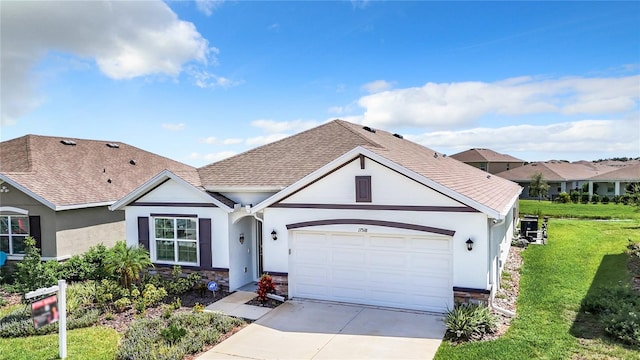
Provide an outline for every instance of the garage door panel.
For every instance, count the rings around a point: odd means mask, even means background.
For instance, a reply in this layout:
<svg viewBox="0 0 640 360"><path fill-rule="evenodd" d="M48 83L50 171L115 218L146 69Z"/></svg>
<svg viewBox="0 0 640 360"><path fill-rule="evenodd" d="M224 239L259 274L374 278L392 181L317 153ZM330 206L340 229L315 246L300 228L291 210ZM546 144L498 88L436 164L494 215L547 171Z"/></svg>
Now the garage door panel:
<svg viewBox="0 0 640 360"><path fill-rule="evenodd" d="M369 254L369 264L370 266L388 269L400 268L404 268L407 260L407 253L390 252L386 252L372 251Z"/></svg>
<svg viewBox="0 0 640 360"><path fill-rule="evenodd" d="M306 247L306 248L298 250L296 256L298 257L298 261L309 264L326 264L330 263L331 257L331 253L330 249L324 248Z"/></svg>
<svg viewBox="0 0 640 360"><path fill-rule="evenodd" d="M353 268L335 268L331 270L333 282L335 284L340 284L344 282L351 282L349 283L358 282L363 282L367 281L367 274L357 270Z"/></svg>
<svg viewBox="0 0 640 360"><path fill-rule="evenodd" d="M366 254L361 251L354 249L341 249L341 251L336 251L332 252L331 260L333 261L330 263L336 266L346 265L357 266L361 266L365 265L366 261Z"/></svg>
<svg viewBox="0 0 640 360"><path fill-rule="evenodd" d="M350 235L332 234L330 237L330 242L338 246L349 247L355 247L359 248L364 245L365 239L361 237L357 236Z"/></svg>
<svg viewBox="0 0 640 360"><path fill-rule="evenodd" d="M452 262L449 242L441 237L376 234L348 234L332 232L323 233L319 232L295 231L292 242L292 251L289 276L290 296L374 305L443 312L453 305L452 276Z"/></svg>
<svg viewBox="0 0 640 360"><path fill-rule="evenodd" d="M407 245L406 243L406 239L402 237L394 237L386 236L384 237L375 235L370 237L370 242L371 246L376 247L382 248L397 249L405 249Z"/></svg>

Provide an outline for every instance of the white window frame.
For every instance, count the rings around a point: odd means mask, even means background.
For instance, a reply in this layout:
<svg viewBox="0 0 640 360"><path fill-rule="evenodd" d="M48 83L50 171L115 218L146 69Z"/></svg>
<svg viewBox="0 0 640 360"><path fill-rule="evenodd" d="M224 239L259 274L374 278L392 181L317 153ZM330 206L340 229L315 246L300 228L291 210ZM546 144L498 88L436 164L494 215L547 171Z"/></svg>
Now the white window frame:
<svg viewBox="0 0 640 360"><path fill-rule="evenodd" d="M159 215L157 216L151 217L151 225L152 235L150 241L152 263L185 266L193 266L200 267L199 232L199 223L197 218L185 216L165 216ZM196 262L191 262L177 261L178 257L178 242L191 242L196 244ZM178 239L177 222L178 219L191 220L195 222L195 240L191 239ZM172 239L168 238L156 238L156 219L169 219L173 221L174 233ZM174 261L164 260L159 260L157 256L157 241L174 241Z"/></svg>
<svg viewBox="0 0 640 360"><path fill-rule="evenodd" d="M25 255L25 253L15 253L13 249L13 241L14 237L19 237L25 239L30 236L30 228L29 217L26 215L12 215L4 214L0 216L1 217L6 217L8 226L7 233L0 233L0 236L9 238L9 251L6 255L15 256L21 256L21 257ZM27 234L13 234L11 225L12 221L12 218L25 218L27 225Z"/></svg>

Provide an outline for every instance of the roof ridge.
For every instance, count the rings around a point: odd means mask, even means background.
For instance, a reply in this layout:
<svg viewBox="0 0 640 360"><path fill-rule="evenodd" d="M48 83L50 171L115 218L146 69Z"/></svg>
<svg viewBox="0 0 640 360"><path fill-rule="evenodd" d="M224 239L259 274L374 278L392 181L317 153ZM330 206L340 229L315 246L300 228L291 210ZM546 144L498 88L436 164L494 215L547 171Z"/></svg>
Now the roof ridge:
<svg viewBox="0 0 640 360"><path fill-rule="evenodd" d="M343 123L353 124L341 119L336 119L331 122L334 122L338 124L364 140L370 143L374 146L380 148L385 149L387 148L383 146L377 142L372 140L369 138L359 133L354 130L349 126L348 126ZM379 131L383 131L385 130L381 130Z"/></svg>

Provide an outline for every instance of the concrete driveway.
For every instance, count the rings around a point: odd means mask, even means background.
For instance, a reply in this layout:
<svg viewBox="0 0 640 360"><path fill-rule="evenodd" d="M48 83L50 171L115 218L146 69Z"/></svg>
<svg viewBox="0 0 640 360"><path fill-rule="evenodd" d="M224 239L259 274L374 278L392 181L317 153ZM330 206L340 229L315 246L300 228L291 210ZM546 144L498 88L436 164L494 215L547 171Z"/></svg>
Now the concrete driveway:
<svg viewBox="0 0 640 360"><path fill-rule="evenodd" d="M199 360L212 359L412 359L432 359L440 344L445 331L442 316L423 313L338 303L323 302L307 300L290 300L243 329L198 358Z"/></svg>

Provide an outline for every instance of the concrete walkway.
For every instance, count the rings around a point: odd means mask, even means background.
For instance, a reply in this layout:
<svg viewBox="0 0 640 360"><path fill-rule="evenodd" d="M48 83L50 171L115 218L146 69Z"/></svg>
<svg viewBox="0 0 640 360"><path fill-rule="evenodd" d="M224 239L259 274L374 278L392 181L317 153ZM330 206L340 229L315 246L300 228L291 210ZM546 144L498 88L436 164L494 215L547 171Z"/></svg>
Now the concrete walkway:
<svg viewBox="0 0 640 360"><path fill-rule="evenodd" d="M198 360L215 359L389 359L432 359L440 344L445 331L445 327L441 315L346 304L303 300L290 300L275 309L257 321L251 324L199 357Z"/></svg>
<svg viewBox="0 0 640 360"><path fill-rule="evenodd" d="M257 296L255 292L237 291L225 297L220 300L207 306L204 310L211 311L218 311L230 316L242 318L253 321L257 320L274 309L271 308L249 305L244 304Z"/></svg>

